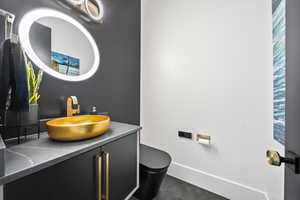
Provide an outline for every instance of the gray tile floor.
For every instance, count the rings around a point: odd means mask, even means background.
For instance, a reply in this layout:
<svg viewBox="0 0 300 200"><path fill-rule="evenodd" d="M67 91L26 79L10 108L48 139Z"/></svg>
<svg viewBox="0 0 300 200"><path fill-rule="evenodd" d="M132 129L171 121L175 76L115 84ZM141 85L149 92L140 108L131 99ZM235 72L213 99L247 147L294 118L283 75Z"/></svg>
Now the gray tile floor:
<svg viewBox="0 0 300 200"><path fill-rule="evenodd" d="M180 180L170 176L167 176L164 181L161 187L160 193L158 195L154 200L227 200L227 199L218 195L205 190L192 185ZM134 198L133 198L130 200L138 200Z"/></svg>

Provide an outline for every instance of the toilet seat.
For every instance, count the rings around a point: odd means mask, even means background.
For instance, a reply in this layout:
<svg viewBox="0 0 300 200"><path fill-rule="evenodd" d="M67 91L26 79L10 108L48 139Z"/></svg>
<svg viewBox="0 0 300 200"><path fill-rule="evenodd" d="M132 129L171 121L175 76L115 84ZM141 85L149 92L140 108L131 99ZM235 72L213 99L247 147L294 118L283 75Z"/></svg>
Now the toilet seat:
<svg viewBox="0 0 300 200"><path fill-rule="evenodd" d="M168 168L172 160L170 155L167 153L163 151L141 144L140 147L140 163L141 167L146 168L146 170L153 171L162 171Z"/></svg>

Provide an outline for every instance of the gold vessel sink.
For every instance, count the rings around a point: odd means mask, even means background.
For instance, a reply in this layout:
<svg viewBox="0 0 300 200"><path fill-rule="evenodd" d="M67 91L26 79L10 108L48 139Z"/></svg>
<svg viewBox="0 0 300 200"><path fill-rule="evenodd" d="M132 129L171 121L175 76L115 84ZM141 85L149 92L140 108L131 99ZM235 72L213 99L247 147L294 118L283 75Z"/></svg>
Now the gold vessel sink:
<svg viewBox="0 0 300 200"><path fill-rule="evenodd" d="M55 140L64 141L73 141L86 139L98 136L103 134L109 129L110 123L110 119L108 116L96 115L85 115L83 116L76 116L70 117L60 118L53 120L47 122L48 132L49 137Z"/></svg>

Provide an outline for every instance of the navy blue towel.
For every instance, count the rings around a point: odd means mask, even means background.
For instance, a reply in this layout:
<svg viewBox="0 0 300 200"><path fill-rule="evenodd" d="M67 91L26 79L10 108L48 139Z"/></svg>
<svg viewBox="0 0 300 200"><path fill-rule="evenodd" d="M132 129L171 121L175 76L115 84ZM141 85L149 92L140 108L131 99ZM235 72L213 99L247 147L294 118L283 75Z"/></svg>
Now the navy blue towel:
<svg viewBox="0 0 300 200"><path fill-rule="evenodd" d="M0 59L2 60L0 64L0 110L5 110L6 104L8 97L8 92L11 88L10 108L9 109L14 111L19 112L29 111L29 97L27 75L26 67L24 58L22 50L20 44L13 44L10 40L6 40L3 44L1 50Z"/></svg>
<svg viewBox="0 0 300 200"><path fill-rule="evenodd" d="M10 59L8 59L12 56L10 55L11 49L11 44L9 40L5 40L1 45L0 52L0 110L2 114L6 109L6 103L8 99L8 93L11 87L10 84L11 76L10 63Z"/></svg>
<svg viewBox="0 0 300 200"><path fill-rule="evenodd" d="M12 80L13 78L12 85L11 102L10 106L10 110L16 111L19 112L29 111L29 99L28 80L26 68L26 65L23 52L20 44L18 43L19 44L12 43L11 49L12 61L11 65L13 73L11 74L13 75Z"/></svg>

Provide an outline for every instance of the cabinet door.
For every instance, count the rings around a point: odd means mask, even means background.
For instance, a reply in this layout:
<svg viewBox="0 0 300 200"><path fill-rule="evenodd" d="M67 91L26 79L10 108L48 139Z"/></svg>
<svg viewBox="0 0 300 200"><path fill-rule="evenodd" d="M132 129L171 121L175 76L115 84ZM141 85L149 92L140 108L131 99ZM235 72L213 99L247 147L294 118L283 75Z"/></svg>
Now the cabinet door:
<svg viewBox="0 0 300 200"><path fill-rule="evenodd" d="M128 136L127 136L106 145L102 147L104 163L105 167L105 179L104 184L105 200L124 200L137 186L138 174L137 176L138 162L137 158L138 150L138 143L139 143L137 134L133 134Z"/></svg>
<svg viewBox="0 0 300 200"><path fill-rule="evenodd" d="M96 159L100 152L100 148L99 148L70 159L51 167L45 169L36 173L5 185L5 200L19 200L23 199L38 200L65 200L69 199L76 200L98 200L98 195L97 183L98 181L98 169Z"/></svg>

